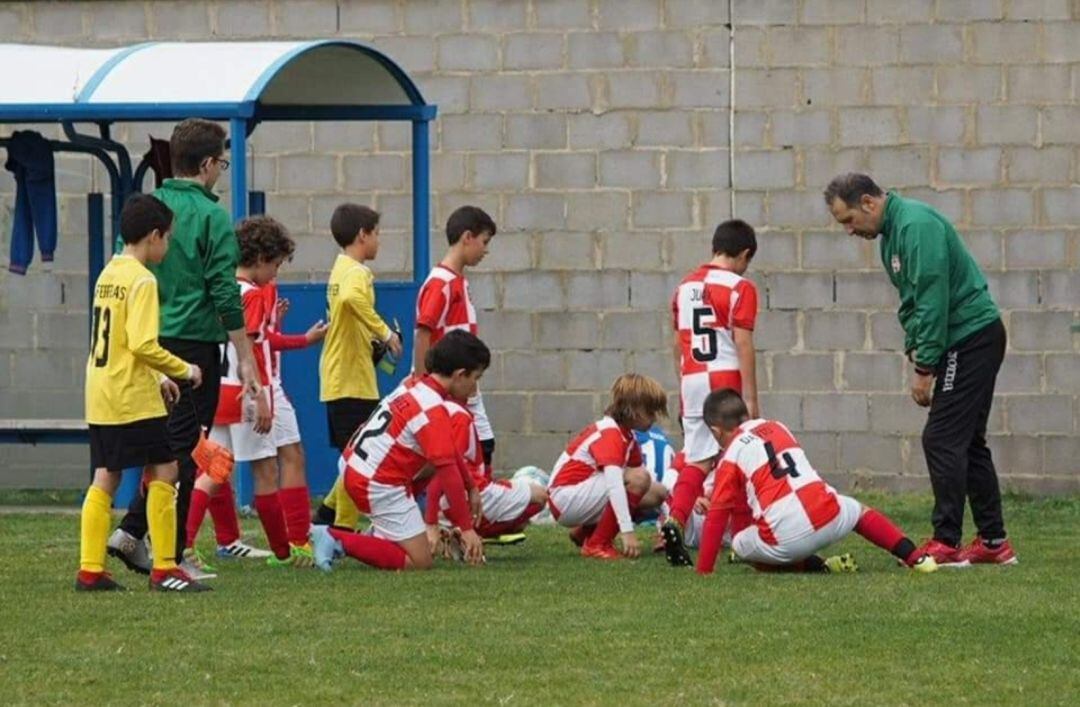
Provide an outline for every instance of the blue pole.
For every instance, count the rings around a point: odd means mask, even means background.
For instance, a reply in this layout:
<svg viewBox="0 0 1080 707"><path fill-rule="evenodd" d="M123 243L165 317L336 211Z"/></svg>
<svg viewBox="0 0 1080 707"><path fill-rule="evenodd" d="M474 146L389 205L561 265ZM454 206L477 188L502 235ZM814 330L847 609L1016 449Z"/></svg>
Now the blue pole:
<svg viewBox="0 0 1080 707"><path fill-rule="evenodd" d="M98 278L104 267L105 253L105 244L104 200L102 193L88 193L87 198L88 224L88 285L89 289L88 298L91 308L94 300L94 289ZM91 326L94 318L90 317Z"/></svg>
<svg viewBox="0 0 1080 707"><path fill-rule="evenodd" d="M429 135L429 120L413 120L412 125L413 216L414 227L413 248L413 279L415 283L421 283L427 275L430 267L430 181L429 168L430 158Z"/></svg>
<svg viewBox="0 0 1080 707"><path fill-rule="evenodd" d="M247 178L246 171L246 121L241 118L232 118L230 122L230 175L232 215L235 223L248 216Z"/></svg>

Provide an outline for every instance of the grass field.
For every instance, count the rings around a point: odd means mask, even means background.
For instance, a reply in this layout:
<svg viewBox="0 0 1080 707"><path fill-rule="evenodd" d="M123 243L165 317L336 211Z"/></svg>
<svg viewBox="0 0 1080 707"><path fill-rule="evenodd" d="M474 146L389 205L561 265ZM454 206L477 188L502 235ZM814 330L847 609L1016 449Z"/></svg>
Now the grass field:
<svg viewBox="0 0 1080 707"><path fill-rule="evenodd" d="M855 552L863 571L851 576L760 575L743 566L724 566L708 580L667 566L659 555L634 562L601 563L579 560L560 529L533 528L524 546L491 549L485 569L443 566L427 574L381 574L348 559L330 576L314 570L276 570L244 561L222 562L214 593L182 597L149 594L145 579L112 565L111 570L134 591L113 595L77 595L71 590L78 554L78 515L0 514L0 679L4 703L389 704L409 703L590 704L962 703L1077 704L1080 689L1080 499L1032 500L1009 498L1005 509L1021 564L1012 568L982 567L918 577L896 567L890 557L854 535L838 547ZM927 531L928 498L869 498L915 535Z"/></svg>

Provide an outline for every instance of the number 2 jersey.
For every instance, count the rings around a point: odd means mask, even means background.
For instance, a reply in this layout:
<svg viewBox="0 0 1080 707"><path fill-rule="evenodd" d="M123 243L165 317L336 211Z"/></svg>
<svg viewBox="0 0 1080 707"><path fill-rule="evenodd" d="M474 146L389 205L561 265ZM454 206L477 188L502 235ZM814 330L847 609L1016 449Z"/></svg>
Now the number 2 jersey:
<svg viewBox="0 0 1080 707"><path fill-rule="evenodd" d="M791 432L780 422L757 419L743 423L724 453L717 468L712 506L733 510L748 507L762 541L770 545L781 545L807 537L836 518L841 510L836 492L820 478Z"/></svg>
<svg viewBox="0 0 1080 707"><path fill-rule="evenodd" d="M682 416L687 417L701 417L704 400L712 390L728 387L734 388L741 393L741 375L734 340L734 328L753 330L757 311L757 291L752 281L713 264L706 263L689 273L676 288L672 301L673 323L680 344L680 387Z"/></svg>
<svg viewBox="0 0 1080 707"><path fill-rule="evenodd" d="M190 373L188 364L159 345L159 306L157 282L154 274L134 257L120 254L113 257L100 274L94 291L91 345L86 368L85 409L87 423L99 425L116 425L165 416L166 411L160 390L161 373L176 379L186 379Z"/></svg>

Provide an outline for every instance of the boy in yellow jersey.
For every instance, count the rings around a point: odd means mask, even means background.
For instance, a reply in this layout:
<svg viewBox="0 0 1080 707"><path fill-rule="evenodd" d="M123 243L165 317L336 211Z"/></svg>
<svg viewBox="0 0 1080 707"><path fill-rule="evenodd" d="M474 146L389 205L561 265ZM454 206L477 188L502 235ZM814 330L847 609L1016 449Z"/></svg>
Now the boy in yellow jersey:
<svg viewBox="0 0 1080 707"><path fill-rule="evenodd" d="M165 350L158 342L159 308L157 280L145 264L161 262L167 252L173 212L154 196L136 194L129 199L121 212L120 227L124 248L103 270L94 288L92 346L87 360L85 398L94 476L82 507L80 568L75 585L76 591L111 591L123 589L104 570L112 500L123 468L143 466L146 489L149 532L155 551L150 581L151 590L185 592L210 590L192 579L176 565L175 550L177 527L176 495L177 459L169 444L166 426L166 402L177 403L180 389L170 378L189 381L197 388L202 382L201 370Z"/></svg>
<svg viewBox="0 0 1080 707"><path fill-rule="evenodd" d="M374 309L373 275L364 262L375 259L379 246L379 213L367 207L346 202L336 208L331 219L331 233L342 250L335 260L327 287L327 312L329 325L320 361L320 400L326 403L331 444L342 453L351 436L367 419L378 405L379 395L372 353L372 342L382 342L398 358L402 353L402 341ZM334 524L352 530L358 519L358 510L341 487L339 478L316 517L316 522L326 522L333 508Z"/></svg>

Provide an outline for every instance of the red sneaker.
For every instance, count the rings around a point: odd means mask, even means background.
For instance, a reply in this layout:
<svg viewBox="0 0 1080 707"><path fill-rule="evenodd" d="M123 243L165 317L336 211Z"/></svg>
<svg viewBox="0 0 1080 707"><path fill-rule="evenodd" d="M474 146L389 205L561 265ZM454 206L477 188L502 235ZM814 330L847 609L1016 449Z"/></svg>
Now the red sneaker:
<svg viewBox="0 0 1080 707"><path fill-rule="evenodd" d="M918 555L928 555L932 556L939 567L961 568L970 566L970 561L961 557L961 551L957 548L951 546L935 539L931 539L922 545L917 551Z"/></svg>
<svg viewBox="0 0 1080 707"><path fill-rule="evenodd" d="M602 545L585 543L581 549L581 556L587 558L606 560L617 560L622 558L621 554L612 544Z"/></svg>
<svg viewBox="0 0 1080 707"><path fill-rule="evenodd" d="M113 580L111 575L107 572L91 572L79 570L75 584L75 591L127 591L124 587Z"/></svg>
<svg viewBox="0 0 1080 707"><path fill-rule="evenodd" d="M168 570L152 570L150 581L150 591L179 592L200 592L211 591L211 587L193 579L177 566Z"/></svg>
<svg viewBox="0 0 1080 707"><path fill-rule="evenodd" d="M987 564L1010 565L1017 564L1018 560L1012 547L1008 540L1006 540L994 548L987 546L981 537L977 536L973 542L961 549L958 553L959 558L970 564Z"/></svg>

